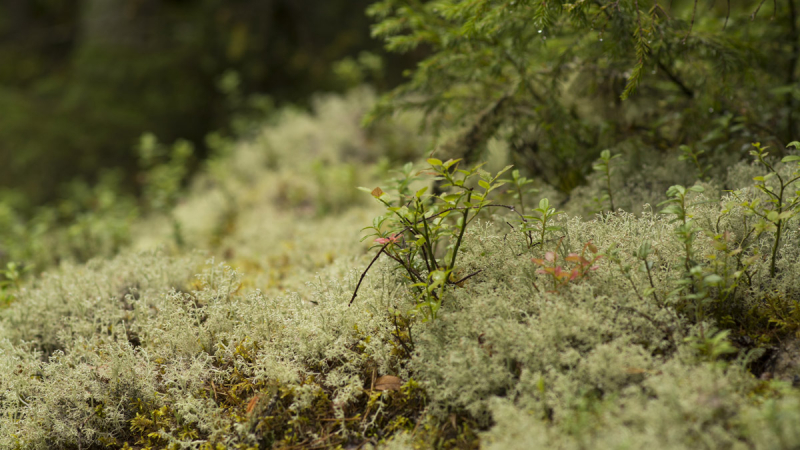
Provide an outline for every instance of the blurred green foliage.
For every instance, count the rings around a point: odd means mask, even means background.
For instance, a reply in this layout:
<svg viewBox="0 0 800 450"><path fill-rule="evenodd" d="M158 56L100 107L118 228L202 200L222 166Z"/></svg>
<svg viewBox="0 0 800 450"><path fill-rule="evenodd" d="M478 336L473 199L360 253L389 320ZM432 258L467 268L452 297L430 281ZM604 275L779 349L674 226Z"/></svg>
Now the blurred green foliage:
<svg viewBox="0 0 800 450"><path fill-rule="evenodd" d="M478 161L491 138L508 140L518 169L525 169L566 194L585 181L602 149L621 151L648 148L677 153L681 145L694 145L704 167L712 160L718 170L731 162L729 157L746 157L750 142L761 141L781 149L798 137L797 118L800 113L797 66L800 49L796 2L733 2L721 0L697 1L610 0L586 1L491 0L422 2L414 0L380 0L367 10L377 21L372 34L385 40L387 50L400 53L430 48L429 56L411 73L408 81L385 96L370 118L409 108L425 108L437 129L445 131L438 157Z"/></svg>
<svg viewBox="0 0 800 450"><path fill-rule="evenodd" d="M388 62L395 70L380 72L380 58L364 51L379 50L379 44L369 39L369 20L362 12L370 1L252 0L225 1L221 0L7 0L0 7L0 186L17 189L34 205L64 197L63 185L78 176L92 184L100 179L101 168L121 167L123 190L136 193L143 187L136 181L137 159L134 146L141 133L149 131L166 143L185 138L197 145L196 154L201 160L209 153L202 140L210 130L232 130L232 115L263 110L269 103L264 95L253 97L254 93L266 94L278 102L306 102L310 94L321 90L339 90L366 78L357 74L361 66L370 67L372 82L378 72L385 83L403 62L396 58ZM334 72L334 63L343 60L361 62L347 71L341 63ZM345 78L334 74L348 72Z"/></svg>

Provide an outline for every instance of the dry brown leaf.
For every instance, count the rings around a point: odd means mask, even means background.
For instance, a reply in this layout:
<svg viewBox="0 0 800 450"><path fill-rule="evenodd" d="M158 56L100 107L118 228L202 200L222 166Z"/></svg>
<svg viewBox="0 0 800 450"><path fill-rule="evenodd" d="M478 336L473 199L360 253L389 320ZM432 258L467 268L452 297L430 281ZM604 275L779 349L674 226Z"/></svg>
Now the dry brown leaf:
<svg viewBox="0 0 800 450"><path fill-rule="evenodd" d="M248 414L251 413L257 404L259 399L259 395L255 395L249 402L247 406L246 411Z"/></svg>
<svg viewBox="0 0 800 450"><path fill-rule="evenodd" d="M398 377L390 375L385 375L378 378L375 382L374 389L380 391L395 390L399 390L403 384L403 380Z"/></svg>

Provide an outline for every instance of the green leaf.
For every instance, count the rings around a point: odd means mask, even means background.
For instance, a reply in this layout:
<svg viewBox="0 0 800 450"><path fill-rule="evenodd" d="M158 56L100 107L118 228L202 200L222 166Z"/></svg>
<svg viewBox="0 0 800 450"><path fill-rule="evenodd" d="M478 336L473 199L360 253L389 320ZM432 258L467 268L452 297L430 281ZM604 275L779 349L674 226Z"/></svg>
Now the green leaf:
<svg viewBox="0 0 800 450"><path fill-rule="evenodd" d="M800 156L795 155L792 155L782 158L781 162L788 163L786 162L800 161Z"/></svg>
<svg viewBox="0 0 800 450"><path fill-rule="evenodd" d="M548 210L550 206L548 198L544 198L539 201L539 210L543 213L544 213Z"/></svg>
<svg viewBox="0 0 800 450"><path fill-rule="evenodd" d="M434 158L430 158L426 161L432 166L442 166L443 164L441 160Z"/></svg>
<svg viewBox="0 0 800 450"><path fill-rule="evenodd" d="M650 243L651 242L644 241L639 247L637 253L637 257L640 259L646 259L648 255L652 252L652 247Z"/></svg>
<svg viewBox="0 0 800 450"><path fill-rule="evenodd" d="M440 196L441 199L446 202L451 204L456 202L457 200L461 198L462 194L444 194Z"/></svg>
<svg viewBox="0 0 800 450"><path fill-rule="evenodd" d="M683 209L678 205L670 205L660 211L661 214L672 214L679 215L683 214Z"/></svg>
<svg viewBox="0 0 800 450"><path fill-rule="evenodd" d="M666 193L667 196L675 198L684 196L685 195L686 189L684 186L680 185L674 185L670 187L669 187Z"/></svg>
<svg viewBox="0 0 800 450"><path fill-rule="evenodd" d="M483 180L479 180L478 182L479 186L487 190L487 191L491 189L491 185L487 182Z"/></svg>
<svg viewBox="0 0 800 450"><path fill-rule="evenodd" d="M513 165L507 165L502 169L495 175L495 179L512 168L513 168ZM517 173L518 175L518 172Z"/></svg>
<svg viewBox="0 0 800 450"><path fill-rule="evenodd" d="M453 165L457 163L463 159L458 159L452 160L454 159L451 159L444 163L444 168L448 169Z"/></svg>

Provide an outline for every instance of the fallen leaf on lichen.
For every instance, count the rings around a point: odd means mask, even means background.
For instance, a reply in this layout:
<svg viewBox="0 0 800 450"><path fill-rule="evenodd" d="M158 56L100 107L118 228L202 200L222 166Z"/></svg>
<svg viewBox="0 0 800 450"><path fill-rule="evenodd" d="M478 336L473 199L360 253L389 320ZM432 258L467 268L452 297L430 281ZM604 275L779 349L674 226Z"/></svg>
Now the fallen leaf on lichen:
<svg viewBox="0 0 800 450"><path fill-rule="evenodd" d="M375 383L374 389L380 391L395 390L399 390L404 382L398 377L390 375L385 375L378 378Z"/></svg>
<svg viewBox="0 0 800 450"><path fill-rule="evenodd" d="M251 413L257 404L259 399L259 395L255 395L249 402L247 406L246 411L248 414Z"/></svg>

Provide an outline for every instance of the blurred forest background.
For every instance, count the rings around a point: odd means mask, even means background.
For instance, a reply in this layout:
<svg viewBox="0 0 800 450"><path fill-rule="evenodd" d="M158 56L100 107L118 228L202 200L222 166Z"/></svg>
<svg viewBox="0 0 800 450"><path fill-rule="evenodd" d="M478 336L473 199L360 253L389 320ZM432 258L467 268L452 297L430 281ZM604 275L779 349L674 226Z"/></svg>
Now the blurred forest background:
<svg viewBox="0 0 800 450"><path fill-rule="evenodd" d="M230 131L232 114L265 113L276 104L305 104L312 92L343 90L352 79L333 76L334 68L373 63L370 82L387 87L396 83L414 55L386 58L389 70L382 70L373 52L381 52L381 42L370 38L370 19L363 13L370 0L96 0L5 0L0 3L0 185L5 190L4 197L13 200L17 211L64 197L65 184L77 178L91 184L112 173L124 190L136 192L138 164L134 145L145 130L167 143L181 137L195 144L195 156L200 160L209 154L203 138L212 130Z"/></svg>
<svg viewBox="0 0 800 450"><path fill-rule="evenodd" d="M40 270L61 261L112 255L132 241L130 228L136 219L155 213L171 217L198 173L211 173L236 145L254 140L269 124L292 128L280 119L293 111L317 112L314 99L367 87L378 94L352 97L353 124L365 117L367 127L343 138L338 156L321 158L308 142L307 177L325 178L333 161L342 160L341 174L365 174L374 162L380 173L433 152L441 159L464 157L469 164L492 158L492 164L513 164L522 176L566 199L593 195L597 182L593 166L604 149L627 156L619 176L629 185L645 175L644 167L661 167L678 156L698 180L724 179L729 166L748 157L752 142L762 142L781 157L787 144L798 139L800 34L795 2L651 1L562 2L367 0L4 0L0 2L0 266L17 260ZM343 175L341 180L321 183L318 191L331 194L333 184L348 192L339 201L309 200L308 185L282 188L283 197L313 202L309 208L320 213L340 211L338 205L351 204L358 178ZM647 191L662 193L670 183L690 183L666 177L660 185L649 175ZM639 188L640 198L611 206L630 210L652 200ZM295 164L269 156L264 169L287 169ZM389 124L402 112L419 115L413 125ZM180 221L173 219L175 243L183 245ZM600 211L601 194L589 213Z"/></svg>

